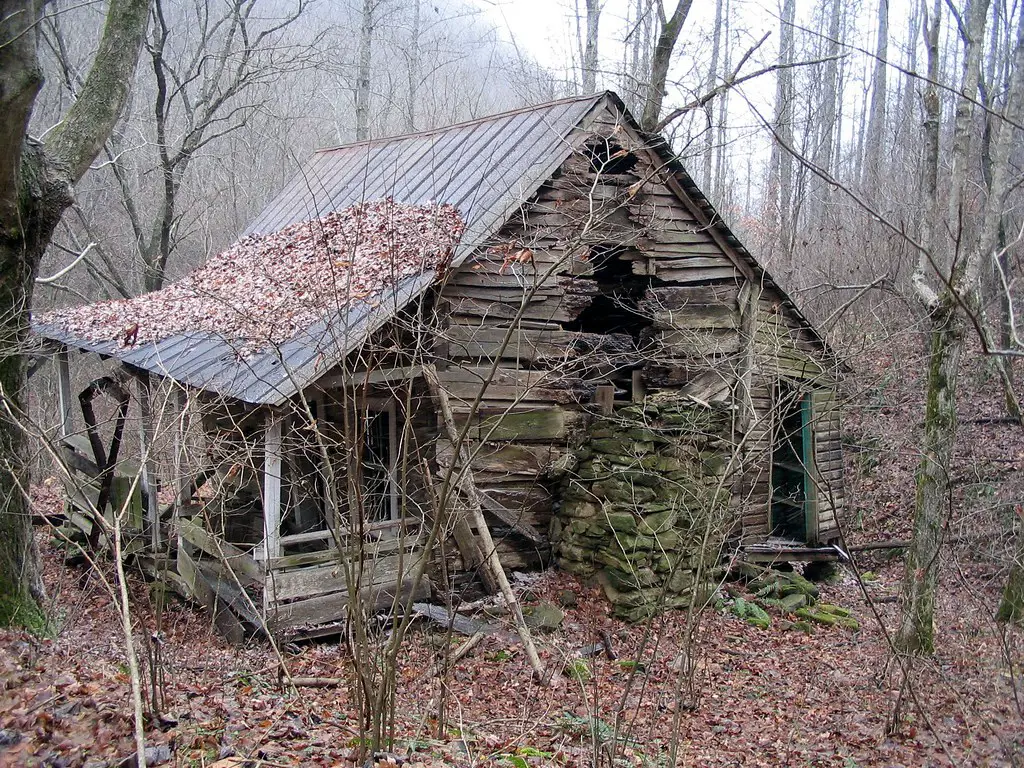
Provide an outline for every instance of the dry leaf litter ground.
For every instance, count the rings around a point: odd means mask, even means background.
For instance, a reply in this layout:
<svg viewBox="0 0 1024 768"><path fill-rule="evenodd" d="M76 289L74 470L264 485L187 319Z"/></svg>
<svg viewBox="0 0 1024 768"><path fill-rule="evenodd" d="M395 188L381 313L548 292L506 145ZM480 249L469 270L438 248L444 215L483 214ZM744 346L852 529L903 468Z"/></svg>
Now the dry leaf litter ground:
<svg viewBox="0 0 1024 768"><path fill-rule="evenodd" d="M871 572L863 589L848 569L839 583L822 585L822 600L851 609L861 623L860 631L821 628L810 635L783 629L779 616L763 631L725 612L708 610L702 620L697 708L679 713L679 764L698 766L846 766L1014 765L1024 762L1022 630L1002 632L991 620L1005 571L997 510L1019 498L1024 453L1020 428L981 421L999 415L998 393L982 366L966 370L956 512L944 571L936 657L919 663L912 679L915 703L908 701L896 735L886 735L900 680L883 632L896 626L901 562L878 556L858 558L862 570ZM557 602L566 589L580 598L556 632L537 637L546 664L558 669L605 630L612 637L619 659L589 658L590 679L540 687L530 682L529 666L509 632L483 640L444 680L419 678L435 659L439 633L426 627L413 632L400 662L396 753L413 766L594 765L594 736L608 737L618 712L624 765L665 765L675 713L676 660L687 621L683 612L669 614L651 628L658 645L641 648L647 627L613 621L598 590L554 571L529 585L527 598ZM0 749L0 765L102 766L131 754L129 685L116 612L95 571L66 567L43 531L40 535L57 634L43 641L18 632L0 632L0 728L16 744ZM171 599L160 618L167 715L177 722L165 732L150 724L150 742L171 745L173 765L209 765L232 752L256 765L347 765L357 731L346 689L303 689L297 696L281 692L275 657L263 643L230 648L213 633L205 615ZM849 420L852 506L848 541L905 537L909 528L916 423L920 415L918 368L893 351L874 357L872 390L858 394L858 407ZM344 678L347 658L336 643L305 644L287 656L292 675ZM139 621L138 644L157 628L148 586L133 575L132 590ZM53 486L36 489L40 511L60 507ZM442 730L435 719L443 695L448 716Z"/></svg>

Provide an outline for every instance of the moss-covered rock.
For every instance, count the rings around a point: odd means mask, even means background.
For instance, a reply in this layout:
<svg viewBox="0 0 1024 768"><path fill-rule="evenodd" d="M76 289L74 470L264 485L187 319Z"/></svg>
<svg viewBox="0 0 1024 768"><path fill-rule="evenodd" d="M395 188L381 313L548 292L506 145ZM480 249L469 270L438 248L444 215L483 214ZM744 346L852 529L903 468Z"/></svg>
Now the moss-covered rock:
<svg viewBox="0 0 1024 768"><path fill-rule="evenodd" d="M850 617L852 614L850 610L836 605L824 603L817 603L816 608L820 611L838 617Z"/></svg>
<svg viewBox="0 0 1024 768"><path fill-rule="evenodd" d="M707 408L672 393L657 393L643 402L617 408L613 414L592 420L586 440L571 453L580 463L562 479L563 503L551 527L553 550L560 564L574 572L587 572L592 565L617 616L637 621L667 608L687 605L704 586L697 583L695 568L712 566L717 560L723 535L724 512L729 496L719 474L730 451L731 414ZM715 526L710 537L706 537L708 524Z"/></svg>

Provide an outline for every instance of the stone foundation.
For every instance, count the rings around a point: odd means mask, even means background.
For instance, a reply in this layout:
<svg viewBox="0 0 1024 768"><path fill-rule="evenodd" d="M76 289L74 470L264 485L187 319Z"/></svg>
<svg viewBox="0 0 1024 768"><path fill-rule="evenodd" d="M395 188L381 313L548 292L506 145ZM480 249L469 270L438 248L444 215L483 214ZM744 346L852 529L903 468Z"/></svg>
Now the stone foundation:
<svg viewBox="0 0 1024 768"><path fill-rule="evenodd" d="M721 551L729 499L728 484L722 481L732 452L730 411L701 405L670 393L660 393L594 420L575 454L579 462L563 483L561 507L553 519L551 537L556 562L563 570L587 576L597 576L614 608L616 616L637 621L665 609L688 605L701 573L705 582Z"/></svg>

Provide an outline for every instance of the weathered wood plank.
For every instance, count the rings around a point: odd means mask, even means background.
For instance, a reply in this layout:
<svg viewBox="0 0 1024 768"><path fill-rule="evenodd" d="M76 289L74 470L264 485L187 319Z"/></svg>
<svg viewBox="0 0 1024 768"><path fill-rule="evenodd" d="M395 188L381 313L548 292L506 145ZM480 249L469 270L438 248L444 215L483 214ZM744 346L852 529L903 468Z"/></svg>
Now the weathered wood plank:
<svg viewBox="0 0 1024 768"><path fill-rule="evenodd" d="M468 448L473 470L537 476L551 466L556 459L564 454L564 450L558 450L552 445L527 445L509 442L500 444L476 444ZM437 447L437 459L444 467L449 465L453 454L451 443L446 439L438 439L436 443Z"/></svg>
<svg viewBox="0 0 1024 768"><path fill-rule="evenodd" d="M308 625L342 621L346 616L348 602L347 593L340 592L274 606L268 615L271 631L280 632ZM364 607L371 612L389 610L397 603L401 604L409 599L418 600L429 596L429 586L424 578L415 591L411 580L395 584L368 587L361 595Z"/></svg>
<svg viewBox="0 0 1024 768"><path fill-rule="evenodd" d="M695 283L732 280L738 279L738 273L733 267L685 268L662 268L659 264L658 277L666 282L687 283Z"/></svg>
<svg viewBox="0 0 1024 768"><path fill-rule="evenodd" d="M557 328L552 330L508 329L486 325L451 324L445 334L449 342L449 353L455 357L483 358L488 359L502 358L534 362L544 360L555 361L573 356L576 346L584 335L577 332L563 331Z"/></svg>
<svg viewBox="0 0 1024 768"><path fill-rule="evenodd" d="M181 537L205 553L222 562L236 574L243 585L262 584L264 577L263 567L253 559L250 554L210 533L200 524L183 516L179 521L179 530Z"/></svg>
<svg viewBox="0 0 1024 768"><path fill-rule="evenodd" d="M678 286L652 287L646 291L643 306L652 310L660 308L667 309L673 309L685 307L692 305L712 305L717 306L724 305L738 310L738 300L739 286L735 284L718 284L720 285L697 286L692 285Z"/></svg>
<svg viewBox="0 0 1024 768"><path fill-rule="evenodd" d="M540 441L561 440L582 423L582 414L560 408L537 408L539 409L517 410L505 413L476 415L472 418L468 437L475 440L535 442ZM466 416L456 412L455 418L460 427L465 423Z"/></svg>
<svg viewBox="0 0 1024 768"><path fill-rule="evenodd" d="M654 328L660 330L713 329L724 329L731 330L739 328L740 318L737 310L727 305L694 305L673 309L654 311L652 318Z"/></svg>
<svg viewBox="0 0 1024 768"><path fill-rule="evenodd" d="M705 357L715 355L728 355L740 352L741 342L739 335L732 330L722 331L712 330L696 330L686 331L680 330L662 331L657 338L670 356L687 357Z"/></svg>
<svg viewBox="0 0 1024 768"><path fill-rule="evenodd" d="M73 400L71 388L70 355L67 345L60 344L55 356L58 376L58 403L60 418L60 438L68 438L74 432L73 411Z"/></svg>
<svg viewBox="0 0 1024 768"><path fill-rule="evenodd" d="M270 572L265 582L273 603L347 591L346 565L336 564L332 565L298 569L282 572ZM396 584L415 573L426 553L421 550L413 553L380 557L368 552L361 565L353 563L347 567L356 569L356 577L363 588Z"/></svg>
<svg viewBox="0 0 1024 768"><path fill-rule="evenodd" d="M268 560L281 555L280 542L282 467L282 444L283 416L268 411L265 417L264 448L264 477L263 500L264 524L264 557Z"/></svg>

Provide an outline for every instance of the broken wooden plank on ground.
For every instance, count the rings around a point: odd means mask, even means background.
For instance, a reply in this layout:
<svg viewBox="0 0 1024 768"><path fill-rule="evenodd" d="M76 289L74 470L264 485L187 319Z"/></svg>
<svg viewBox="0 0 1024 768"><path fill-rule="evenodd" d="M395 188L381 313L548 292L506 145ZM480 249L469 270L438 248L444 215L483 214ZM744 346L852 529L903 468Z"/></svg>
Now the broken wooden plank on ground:
<svg viewBox="0 0 1024 768"><path fill-rule="evenodd" d="M464 617L450 611L442 606L425 603L414 603L411 607L413 612L445 628L466 636L478 634L490 635L501 631L501 626L492 622Z"/></svg>
<svg viewBox="0 0 1024 768"><path fill-rule="evenodd" d="M446 393L440 384L436 371L433 366L425 366L423 373L433 396L439 405L444 425L453 446L459 449L459 454L464 464L464 486L469 504L469 511L476 526L481 545L485 553L487 563L513 616L517 629L538 682L544 681L545 676L544 668L532 640L532 636L523 616L522 610L505 574L484 516L482 505L473 478L472 472L464 446L460 446L460 438Z"/></svg>

